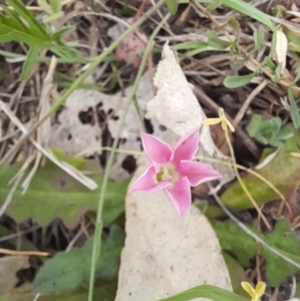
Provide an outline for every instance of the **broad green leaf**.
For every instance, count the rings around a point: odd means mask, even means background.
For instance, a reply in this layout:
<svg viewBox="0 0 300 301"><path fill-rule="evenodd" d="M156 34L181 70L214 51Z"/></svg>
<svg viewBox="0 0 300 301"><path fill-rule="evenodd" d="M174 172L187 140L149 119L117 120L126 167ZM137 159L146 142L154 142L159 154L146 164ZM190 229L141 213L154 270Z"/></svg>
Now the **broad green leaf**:
<svg viewBox="0 0 300 301"><path fill-rule="evenodd" d="M176 0L165 0L166 4L168 9L171 14L175 14L177 12L178 8L178 1Z"/></svg>
<svg viewBox="0 0 300 301"><path fill-rule="evenodd" d="M230 88L234 88L241 87L251 82L255 75L255 73L251 73L247 75L235 76L230 76L226 77L223 83L225 87Z"/></svg>
<svg viewBox="0 0 300 301"><path fill-rule="evenodd" d="M297 104L295 100L292 92L291 89L288 89L288 97L290 105L290 110L291 118L293 122L294 128L297 129L300 127L300 117L299 110Z"/></svg>
<svg viewBox="0 0 300 301"><path fill-rule="evenodd" d="M67 290L76 288L80 283L88 283L90 273L93 244L93 237L91 237L82 249L74 249L68 252L59 253L52 258L47 260L41 268L36 276L34 283L35 291L44 295L56 292L61 292ZM107 240L102 243L102 247L101 254L96 267L96 273L97 277L101 277L110 278L114 277L118 270L120 253L124 244L125 235L123 230L119 226L113 225Z"/></svg>
<svg viewBox="0 0 300 301"><path fill-rule="evenodd" d="M256 170L257 173L264 177L269 181L284 195L288 195L295 187L299 179L298 175L300 174L300 160L297 158L290 155L291 152L299 152L300 130L294 132L294 136L291 138L286 140L283 145L279 147L276 155L273 160L260 169ZM250 174L247 174L242 177L244 183L258 205L260 205L272 200L278 199L278 195L266 184L255 176ZM233 210L237 211L252 208L254 207L238 182L234 182L221 196L221 199L224 204ZM214 207L209 206L207 209L206 214L210 218L225 214L221 211L213 209ZM274 149L266 148L263 153L262 157L259 164L272 152L274 152Z"/></svg>
<svg viewBox="0 0 300 301"><path fill-rule="evenodd" d="M31 46L40 47L49 47L51 40L49 36L45 33L40 25L38 27L31 21L34 20L33 16L29 17L25 20L30 24L27 26L25 25L15 11L10 10L6 7L2 6L2 8L9 17L3 16L5 15L0 14L0 42L7 42L16 41L23 42Z"/></svg>
<svg viewBox="0 0 300 301"><path fill-rule="evenodd" d="M295 132L291 127L284 127L286 128L282 128L277 135L277 139L284 140L288 140L286 139L292 138Z"/></svg>
<svg viewBox="0 0 300 301"><path fill-rule="evenodd" d="M210 285L201 285L197 287L196 287L167 298L159 300L160 301L186 301L201 297L210 299L214 301L250 301L246 298L241 296L223 289Z"/></svg>
<svg viewBox="0 0 300 301"><path fill-rule="evenodd" d="M267 14L263 13L262 11L258 9L254 6L250 4L245 1L239 0L223 0L223 5L228 7L243 14L248 16L253 19L254 19L267 26L269 29L274 30L275 26L274 25Z"/></svg>
<svg viewBox="0 0 300 301"><path fill-rule="evenodd" d="M36 55L37 49L50 49L61 58L68 59L68 63L80 58L77 50L63 43L60 36L48 34L42 25L37 21L32 13L18 0L6 0L7 4L13 8L9 10L8 6L0 5L4 12L0 14L0 42L9 42L13 41L26 43L31 48L35 48L29 54L28 62L26 62L23 71L22 76L23 80L29 73L29 66L33 66L34 59Z"/></svg>
<svg viewBox="0 0 300 301"><path fill-rule="evenodd" d="M259 49L261 46L264 40L264 32L262 31L255 31L254 34L255 50Z"/></svg>
<svg viewBox="0 0 300 301"><path fill-rule="evenodd" d="M212 225L219 239L222 249L232 252L237 256L238 260L243 266L248 266L250 258L256 255L262 255L267 261L266 272L268 283L273 286L278 286L283 281L285 277L300 270L288 263L261 245L257 249L257 242L249 236L239 227L231 221L222 222L212 221ZM300 243L297 239L294 233L291 232L289 222L286 220L280 220L276 225L275 229L272 233L265 235L259 234L252 226L248 226L251 230L264 239L264 241L274 248L293 260L300 263L300 256L299 251L300 247Z"/></svg>
<svg viewBox="0 0 300 301"><path fill-rule="evenodd" d="M69 290L61 293L55 293L47 295L43 295L38 298L39 301L82 301L88 299L88 287L81 286L73 290ZM101 300L114 301L116 293L117 287L117 280L111 280L97 279L95 286L93 300L97 301ZM31 301L35 299L36 293L32 291L32 284L26 284L21 286L6 294L0 294L0 301Z"/></svg>
<svg viewBox="0 0 300 301"><path fill-rule="evenodd" d="M5 212L18 222L24 221L32 217L38 223L43 226L47 225L55 218L61 218L66 225L70 227L74 226L78 221L79 217L89 210L96 210L98 203L100 188L93 191L86 188L51 162L47 162L45 166L38 170L34 176L26 193L22 196L22 191L19 187L14 194L11 202ZM121 182L109 182L105 198L103 218L104 223L110 223L124 211L124 200L129 180ZM0 168L0 207L3 203L11 188L9 182L21 167L20 163L14 165ZM89 176L101 186L103 176L97 173ZM86 166L90 164L87 160ZM83 161L80 158L79 163Z"/></svg>
<svg viewBox="0 0 300 301"><path fill-rule="evenodd" d="M250 122L246 129L247 129L248 135L253 138L259 130L262 119L262 117L261 116L257 114L253 114Z"/></svg>

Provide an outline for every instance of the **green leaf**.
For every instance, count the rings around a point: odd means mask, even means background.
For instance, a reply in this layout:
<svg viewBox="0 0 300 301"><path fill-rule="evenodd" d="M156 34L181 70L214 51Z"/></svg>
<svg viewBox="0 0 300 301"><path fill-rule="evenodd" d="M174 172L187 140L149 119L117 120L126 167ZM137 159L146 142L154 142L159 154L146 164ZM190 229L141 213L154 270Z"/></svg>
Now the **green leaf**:
<svg viewBox="0 0 300 301"><path fill-rule="evenodd" d="M80 58L77 50L64 43L60 40L62 36L48 34L42 25L37 21L32 13L26 9L26 7L18 0L7 0L7 4L9 5L14 9L10 9L6 6L0 5L4 12L4 14L0 12L0 42L12 42L10 41L22 42L34 49L29 51L27 60L23 69L22 78L25 79L30 73L30 67L33 67L36 56L37 49L49 49L62 58L67 59L69 63ZM61 34L64 31L60 31Z"/></svg>
<svg viewBox="0 0 300 301"><path fill-rule="evenodd" d="M275 156L270 162L261 168L255 171L269 181L284 195L289 195L296 186L299 179L300 169L300 159L290 155L291 152L299 152L298 144L300 140L300 132L299 130L294 133L292 138L286 140L282 146L278 148L277 154ZM254 175L250 174L247 174L242 178L245 185L258 205L261 205L271 200L278 199L278 195L266 184ZM253 208L253 206L249 199L240 185L239 182L235 182L221 195L221 199L224 204L225 205L235 211L238 211ZM216 207L210 206L207 208L206 215L210 218L223 215L225 214L221 211L215 210ZM274 152L274 149L266 148L265 149L259 164L261 164L269 154Z"/></svg>
<svg viewBox="0 0 300 301"><path fill-rule="evenodd" d="M30 48L27 54L27 57L22 69L21 79L24 80L26 80L31 74L34 67L38 60L40 50L41 49L37 47L34 47Z"/></svg>
<svg viewBox="0 0 300 301"><path fill-rule="evenodd" d="M250 258L257 255L261 255L265 258L267 263L266 272L267 280L271 286L278 286L283 281L285 277L299 271L300 270L279 257L261 245L257 249L257 242L253 238L249 236L239 227L231 221L222 222L212 221L212 225L219 239L222 249L234 253L237 257L239 262L244 266L248 266ZM293 260L300 263L300 254L299 256L300 243L290 229L289 222L286 220L280 220L276 225L275 229L272 233L265 235L259 234L252 226L248 226L251 230L264 239L265 242L277 250Z"/></svg>
<svg viewBox="0 0 300 301"><path fill-rule="evenodd" d="M293 137L295 132L291 127L286 127L282 129L281 129L277 135L277 139L282 140L286 140Z"/></svg>
<svg viewBox="0 0 300 301"><path fill-rule="evenodd" d="M7 15L0 14L0 42L21 41L31 46L44 47L48 47L51 41L50 37L46 32L44 28L37 22L32 13L23 6L19 0L7 0L7 4L12 6L14 10L10 10L5 6L1 6L1 7Z"/></svg>
<svg viewBox="0 0 300 301"><path fill-rule="evenodd" d="M59 253L53 258L46 261L36 276L34 283L35 291L44 295L56 292L61 292L67 290L76 288L79 284L88 282L90 273L93 244L93 237L91 237L82 249L74 249L68 252ZM123 230L119 226L113 225L110 230L110 233L106 241L102 243L101 255L96 267L96 273L97 277L104 277L109 278L114 277L118 270L120 253L124 244L125 234Z"/></svg>
<svg viewBox="0 0 300 301"><path fill-rule="evenodd" d="M60 12L61 12L61 0L49 0L52 10L52 12L56 14Z"/></svg>
<svg viewBox="0 0 300 301"><path fill-rule="evenodd" d="M209 11L213 11L219 7L223 4L224 0L215 0L213 3L209 4L208 8L206 9Z"/></svg>
<svg viewBox="0 0 300 301"><path fill-rule="evenodd" d="M225 261L230 277L231 283L232 284L233 292L245 297L248 297L248 295L244 289L242 288L241 283L243 281L247 281L247 278L244 269L237 260L236 260L226 252L223 252L223 257Z"/></svg>
<svg viewBox="0 0 300 301"><path fill-rule="evenodd" d="M206 33L206 35L208 38L207 44L212 47L219 50L224 50L228 48L232 45L232 42L226 41L223 40L218 38L215 31L211 30L208 30Z"/></svg>
<svg viewBox="0 0 300 301"><path fill-rule="evenodd" d="M18 222L24 221L30 218L34 218L36 222L43 226L47 225L55 218L61 218L65 224L69 227L75 226L81 216L89 210L96 210L98 203L100 188L92 191L83 186L51 162L47 162L46 165L36 172L25 195L22 195L22 189L18 187L14 194L6 213ZM105 199L103 215L103 220L105 224L111 223L115 219L124 211L124 199L126 194L129 181L120 182L110 182L107 189ZM19 163L14 165L0 168L0 206L3 204L11 188L8 183L22 166ZM90 176L101 187L103 176L97 173ZM93 164L87 160L85 166ZM83 159L78 159L79 164Z"/></svg>
<svg viewBox="0 0 300 301"><path fill-rule="evenodd" d="M171 14L175 14L177 12L178 8L178 1L176 0L165 0L166 4L168 9Z"/></svg>
<svg viewBox="0 0 300 301"><path fill-rule="evenodd" d="M51 6L50 6L46 0L38 0L38 3L41 8L46 12L49 14L53 13L52 12Z"/></svg>
<svg viewBox="0 0 300 301"><path fill-rule="evenodd" d="M294 128L297 129L300 127L300 116L298 107L293 95L293 93L291 89L288 89L288 97L290 105L290 110L291 118L293 122Z"/></svg>
<svg viewBox="0 0 300 301"><path fill-rule="evenodd" d="M252 138L255 137L255 136L259 130L262 119L262 117L261 116L257 114L253 114L250 122L248 126L246 127L248 135Z"/></svg>
<svg viewBox="0 0 300 301"><path fill-rule="evenodd" d="M225 87L230 88L237 88L245 85L251 82L255 75L255 73L251 73L247 75L237 76L230 76L226 77L223 83Z"/></svg>
<svg viewBox="0 0 300 301"><path fill-rule="evenodd" d="M254 34L255 50L258 50L261 46L264 40L264 32L262 31L255 31Z"/></svg>
<svg viewBox="0 0 300 301"><path fill-rule="evenodd" d="M40 301L80 301L88 299L88 287L81 286L73 290L65 291L61 293L55 293L47 295L42 295L37 299ZM93 300L97 301L101 300L114 301L116 293L117 287L117 280L111 280L97 279L95 286ZM0 301L31 301L35 299L36 293L32 291L32 284L26 284L20 287L19 287L8 293L4 294L4 293L0 294Z"/></svg>
<svg viewBox="0 0 300 301"><path fill-rule="evenodd" d="M190 300L201 297L210 299L216 301L249 301L248 299L231 292L225 290L211 285L200 285L200 286L190 289L175 295L174 296L159 300L160 301L185 301Z"/></svg>

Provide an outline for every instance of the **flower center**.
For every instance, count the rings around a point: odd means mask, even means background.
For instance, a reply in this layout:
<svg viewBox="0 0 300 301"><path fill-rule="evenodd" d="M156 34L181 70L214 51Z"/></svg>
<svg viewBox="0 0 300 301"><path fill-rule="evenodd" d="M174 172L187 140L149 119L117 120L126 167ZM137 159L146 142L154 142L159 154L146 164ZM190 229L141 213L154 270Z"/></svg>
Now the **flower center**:
<svg viewBox="0 0 300 301"><path fill-rule="evenodd" d="M172 165L165 165L160 167L160 171L156 174L156 178L157 182L170 182L174 183L177 180L178 176Z"/></svg>

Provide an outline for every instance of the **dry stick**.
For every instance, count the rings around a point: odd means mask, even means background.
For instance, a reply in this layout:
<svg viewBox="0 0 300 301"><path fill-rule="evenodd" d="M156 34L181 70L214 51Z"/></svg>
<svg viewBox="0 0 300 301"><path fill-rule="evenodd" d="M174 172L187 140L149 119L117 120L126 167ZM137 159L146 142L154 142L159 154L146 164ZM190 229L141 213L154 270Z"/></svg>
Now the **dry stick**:
<svg viewBox="0 0 300 301"><path fill-rule="evenodd" d="M232 124L235 128L243 118L246 112L246 111L254 97L258 94L259 94L261 90L265 88L268 82L267 80L263 80L250 94L241 107L237 114L232 123Z"/></svg>
<svg viewBox="0 0 300 301"><path fill-rule="evenodd" d="M72 177L87 187L92 190L93 190L99 187L98 186L95 181L87 177L81 172L72 166L66 163L67 162L62 162L56 158L52 152L46 149L45 149L32 138L30 136L29 139L36 148L39 151L55 164L63 170ZM11 110L4 102L0 100L0 110L2 109L16 126L27 136L29 132ZM24 135L23 138L25 137Z"/></svg>
<svg viewBox="0 0 300 301"><path fill-rule="evenodd" d="M40 99L39 108L39 119L49 110L50 106L50 95L53 88L53 78L54 74L57 64L57 58L54 56L52 56L48 71L43 83ZM43 147L48 149L48 145L50 137L51 127L51 122L48 118L37 130L37 143ZM37 152L34 165L33 167L22 184L23 192L24 195L28 188L33 177L41 163L43 158L42 152Z"/></svg>
<svg viewBox="0 0 300 301"><path fill-rule="evenodd" d="M47 252L33 251L21 251L11 250L0 248L0 253L9 255L24 256L42 256L47 257L51 254Z"/></svg>
<svg viewBox="0 0 300 301"><path fill-rule="evenodd" d="M10 191L5 200L3 204L0 209L0 218L3 215L10 203L16 190L19 183L21 179L21 177L18 177Z"/></svg>
<svg viewBox="0 0 300 301"><path fill-rule="evenodd" d="M227 208L222 202L218 195L213 191L213 188L209 182L208 186L212 192L211 194L212 194L215 200L222 209L231 220L238 226L248 235L250 236L257 241L267 249L282 259L299 269L300 269L300 264L291 259L280 252L266 243L263 239L256 234L254 233L244 224L230 212Z"/></svg>
<svg viewBox="0 0 300 301"><path fill-rule="evenodd" d="M257 210L258 214L261 218L265 224L268 229L270 230L272 229L269 223L266 218L261 211L255 200L253 198L247 187L245 185L240 175L236 166L236 164L234 164L234 168L238 181L240 184L242 188L256 210ZM236 163L235 155L234 152L230 139L228 132L228 128L226 125L224 129L226 141L228 145L230 152L232 158L234 163Z"/></svg>

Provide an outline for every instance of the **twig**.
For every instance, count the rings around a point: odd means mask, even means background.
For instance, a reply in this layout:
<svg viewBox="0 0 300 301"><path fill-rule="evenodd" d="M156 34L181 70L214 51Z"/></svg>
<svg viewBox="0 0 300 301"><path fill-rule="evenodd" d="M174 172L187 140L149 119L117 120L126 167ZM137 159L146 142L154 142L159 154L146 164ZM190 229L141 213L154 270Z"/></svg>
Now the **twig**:
<svg viewBox="0 0 300 301"><path fill-rule="evenodd" d="M242 129L239 125L235 129L236 134L240 137L249 150L254 156L257 159L261 158L260 157L260 151L256 145ZM195 94L198 98L200 102L216 113L217 113L220 107L207 95L205 94L203 90L196 86L195 86L193 90ZM228 114L224 113L226 114L226 117L231 123L232 121L231 117Z"/></svg>
<svg viewBox="0 0 300 301"><path fill-rule="evenodd" d="M39 119L49 110L50 106L50 95L53 88L53 77L57 63L57 59L53 55L49 67L48 72L44 80L41 93L39 107L40 111L39 112ZM51 128L51 123L49 118L37 129L37 143L43 147L47 149L50 136ZM21 193L25 194L35 173L40 165L41 161L43 157L41 152L37 152L34 165L33 167L22 184L23 192Z"/></svg>
<svg viewBox="0 0 300 301"><path fill-rule="evenodd" d="M234 164L234 169L239 183L247 196L256 210L268 229L270 230L272 229L269 223L266 218L261 211L255 200L253 198L247 187L245 185L240 175L236 166L236 164ZM228 145L232 159L233 159L234 163L236 163L235 155L234 153L233 146L232 146L228 132L228 128L226 126L225 129L224 129L226 141Z"/></svg>
<svg viewBox="0 0 300 301"><path fill-rule="evenodd" d="M81 172L72 166L64 162L59 161L50 150L47 150L44 148L34 140L31 138L29 138L33 145L43 154L50 160L59 167L72 177L87 187L92 190L96 189L99 186L93 180L87 177ZM14 114L6 104L1 100L0 101L0 109L1 109L9 116L11 120L25 135L29 133L27 130L17 117Z"/></svg>
<svg viewBox="0 0 300 301"><path fill-rule="evenodd" d="M260 93L260 91L266 87L268 82L267 80L263 80L250 94L241 107L236 115L236 116L232 122L232 124L235 128L243 118L245 113L251 102L256 95Z"/></svg>
<svg viewBox="0 0 300 301"><path fill-rule="evenodd" d="M280 252L266 243L265 241L256 234L254 233L244 224L230 212L227 208L222 202L218 195L213 191L213 188L210 183L207 183L207 184L209 188L212 192L211 194L212 194L215 200L222 209L231 220L238 226L248 235L250 236L257 241L267 249L282 259L299 269L300 269L300 264L291 259Z"/></svg>
<svg viewBox="0 0 300 301"><path fill-rule="evenodd" d="M42 256L47 257L51 254L47 252L33 251L22 251L10 250L2 248L0 248L0 253L9 255L26 256Z"/></svg>
<svg viewBox="0 0 300 301"><path fill-rule="evenodd" d="M15 190L16 190L19 183L21 179L21 177L18 177L6 198L3 204L0 209L0 218L3 215L10 203L14 194Z"/></svg>

